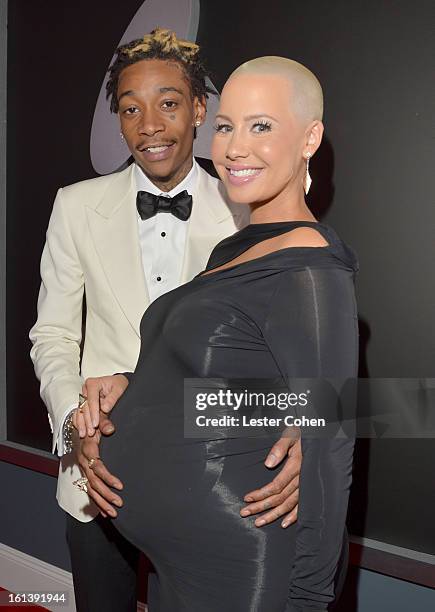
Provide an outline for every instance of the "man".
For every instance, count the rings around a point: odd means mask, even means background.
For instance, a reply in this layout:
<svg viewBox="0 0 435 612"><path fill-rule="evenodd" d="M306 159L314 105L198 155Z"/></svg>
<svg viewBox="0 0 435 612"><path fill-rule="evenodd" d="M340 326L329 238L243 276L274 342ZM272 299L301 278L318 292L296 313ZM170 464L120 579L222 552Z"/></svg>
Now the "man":
<svg viewBox="0 0 435 612"><path fill-rule="evenodd" d="M136 579L138 552L100 515L116 517L116 506L122 506L122 498L111 490L123 486L98 459L98 443L101 433L111 433L113 427L103 414L109 412L125 386L122 375L110 388L89 378L134 370L140 346L140 321L145 308L160 295L191 279L204 268L212 248L221 240L247 224L246 212L225 201L219 182L201 169L191 156L195 131L203 123L206 111L205 73L195 44L178 40L172 32L158 29L140 40L120 48L111 69L108 90L112 111L120 114L121 132L136 162L120 173L85 181L59 190L51 217L41 264L42 285L38 302L38 319L30 334L33 345L31 354L41 386L41 395L47 405L53 436L53 446L61 457L57 499L67 513L67 530L72 562L78 612L102 610L121 612L136 609ZM288 455L283 467L268 486L248 494L244 500L251 503L241 511L242 516L270 510L256 520L258 527L284 515L283 527L295 521L301 449L283 437L273 448L266 460L267 467L274 467ZM66 454L64 434L68 434L71 418L83 441ZM81 360L82 307L84 291L86 295L86 332ZM88 402L74 412L84 380Z"/></svg>

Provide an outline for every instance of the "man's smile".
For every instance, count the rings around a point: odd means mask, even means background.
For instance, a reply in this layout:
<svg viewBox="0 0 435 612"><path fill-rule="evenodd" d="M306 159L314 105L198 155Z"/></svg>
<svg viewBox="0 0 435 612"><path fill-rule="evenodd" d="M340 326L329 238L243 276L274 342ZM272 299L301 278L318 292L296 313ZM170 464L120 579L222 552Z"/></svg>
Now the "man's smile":
<svg viewBox="0 0 435 612"><path fill-rule="evenodd" d="M167 158L171 155L175 142L169 143L155 143L145 146L141 144L138 148L139 152L149 161L159 161Z"/></svg>

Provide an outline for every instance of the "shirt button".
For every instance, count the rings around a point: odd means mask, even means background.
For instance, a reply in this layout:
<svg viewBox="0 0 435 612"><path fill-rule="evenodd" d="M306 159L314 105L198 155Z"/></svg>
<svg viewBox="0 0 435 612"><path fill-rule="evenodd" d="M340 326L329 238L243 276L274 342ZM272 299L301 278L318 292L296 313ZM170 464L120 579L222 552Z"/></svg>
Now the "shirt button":
<svg viewBox="0 0 435 612"><path fill-rule="evenodd" d="M159 275L156 280L159 281L161 281L161 277Z"/></svg>
<svg viewBox="0 0 435 612"><path fill-rule="evenodd" d="M166 232L162 231L164 232L161 232L161 237L165 237L166 236Z"/></svg>

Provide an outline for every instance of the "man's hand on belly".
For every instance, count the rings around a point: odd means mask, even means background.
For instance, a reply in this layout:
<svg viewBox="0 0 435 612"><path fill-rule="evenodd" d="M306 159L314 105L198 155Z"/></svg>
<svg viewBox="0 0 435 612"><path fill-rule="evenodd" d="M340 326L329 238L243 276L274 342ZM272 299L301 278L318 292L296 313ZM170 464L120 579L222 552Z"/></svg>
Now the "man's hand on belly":
<svg viewBox="0 0 435 612"><path fill-rule="evenodd" d="M297 515L299 492L299 480L302 458L300 438L296 439L284 434L272 448L265 461L266 467L273 468L285 461L280 471L271 482L261 488L246 494L243 500L249 504L243 508L240 513L242 517L250 516L262 512L266 512L255 520L255 524L258 528L283 517L281 524L285 528L296 521Z"/></svg>
<svg viewBox="0 0 435 612"><path fill-rule="evenodd" d="M89 496L95 503L104 517L116 517L117 513L113 505L120 507L123 505L122 498L113 492L110 487L120 490L124 487L121 481L109 472L102 461L99 457L99 445L101 434L97 429L95 435L77 439L74 445L77 449L78 462L82 473L88 480L87 487L87 492ZM103 426L108 419L102 414L99 420Z"/></svg>
<svg viewBox="0 0 435 612"><path fill-rule="evenodd" d="M100 422L100 413L109 414L129 384L127 377L122 374L116 374L116 375L92 378L86 379L82 389L82 394L85 396L86 400L81 406L80 410L75 410L73 417L73 424L79 433L80 438L94 435L98 427L103 433L108 435L114 431L114 425L107 419L104 425L104 429Z"/></svg>

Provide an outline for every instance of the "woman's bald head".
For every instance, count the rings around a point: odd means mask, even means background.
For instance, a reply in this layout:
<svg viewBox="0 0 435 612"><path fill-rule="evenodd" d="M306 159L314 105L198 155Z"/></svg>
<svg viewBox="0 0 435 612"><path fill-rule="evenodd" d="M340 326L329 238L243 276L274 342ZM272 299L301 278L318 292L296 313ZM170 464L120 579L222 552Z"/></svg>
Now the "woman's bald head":
<svg viewBox="0 0 435 612"><path fill-rule="evenodd" d="M227 82L231 81L235 77L241 75L274 75L282 77L289 81L291 93L291 106L297 116L307 123L317 120L321 122L323 115L323 94L321 86L315 75L303 65L293 60L277 56L265 56L247 61L237 68L230 76Z"/></svg>

